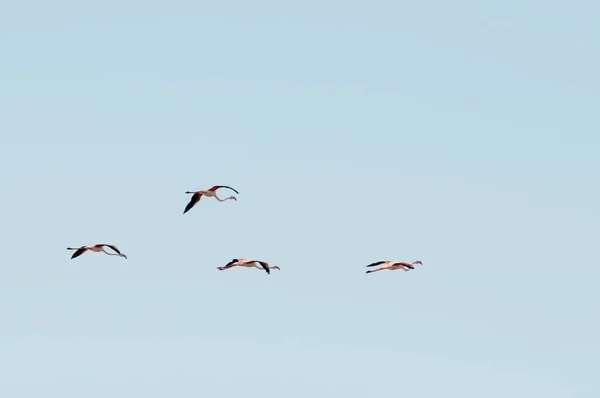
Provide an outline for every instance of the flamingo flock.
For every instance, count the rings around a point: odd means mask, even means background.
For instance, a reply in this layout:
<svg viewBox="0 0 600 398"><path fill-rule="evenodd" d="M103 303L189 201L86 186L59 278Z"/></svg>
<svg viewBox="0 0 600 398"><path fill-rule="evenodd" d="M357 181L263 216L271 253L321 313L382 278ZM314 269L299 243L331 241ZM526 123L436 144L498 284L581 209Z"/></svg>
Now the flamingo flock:
<svg viewBox="0 0 600 398"><path fill-rule="evenodd" d="M191 210L200 200L204 196L208 198L214 198L221 202L229 200L237 201L236 196L229 196L222 199L217 195L217 190L224 188L228 189L239 195L238 191L230 186L220 185L215 185L208 189L195 191L187 191L184 193L192 195L183 212L184 214ZM217 270L222 271L236 267L241 267L257 269L265 272L270 275L272 270L280 270L279 266L270 264L262 260L247 259L241 258L234 258L223 266L217 267ZM382 260L366 265L366 267L373 267L380 266L377 268L366 270L367 274L385 270L394 271L400 269L404 271L414 270L416 265L422 265L422 261L418 260L411 262L386 260ZM98 253L101 252L113 256L118 256L127 259L127 255L123 254L115 245L102 243L90 246L68 247L67 250L75 251L70 259L74 259L89 251ZM106 248L112 249L110 251L104 250Z"/></svg>

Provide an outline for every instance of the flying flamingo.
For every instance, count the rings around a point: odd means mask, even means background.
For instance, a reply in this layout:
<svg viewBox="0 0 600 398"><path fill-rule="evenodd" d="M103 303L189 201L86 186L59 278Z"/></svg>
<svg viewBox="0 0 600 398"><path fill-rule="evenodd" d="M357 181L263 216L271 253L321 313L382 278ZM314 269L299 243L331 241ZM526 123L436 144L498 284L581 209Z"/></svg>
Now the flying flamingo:
<svg viewBox="0 0 600 398"><path fill-rule="evenodd" d="M271 266L267 263L263 261L255 260L250 260L239 258L241 259L234 259L222 267L217 267L217 269L221 271L237 266L249 267L253 268L264 269L269 275L271 269L275 269L280 270L279 266Z"/></svg>
<svg viewBox="0 0 600 398"><path fill-rule="evenodd" d="M399 269L401 269L405 271L409 271L409 269L414 269L414 265L418 264L422 266L422 262L418 260L411 263L405 262L397 262L389 260L384 260L386 261L381 261L377 262L367 265L367 267L372 267L378 265L383 264L383 266L379 268L372 270L366 270L366 274L383 270L388 270L393 271Z"/></svg>
<svg viewBox="0 0 600 398"><path fill-rule="evenodd" d="M207 190L191 191L186 191L186 194L193 194L190 201L187 205L183 213L184 214L189 211L192 207L198 203L203 195L207 197L213 197L222 202L226 200L232 199L237 201L237 198L234 196L230 196L224 199L220 199L215 192L220 188L226 188L230 189L239 194L237 190L228 186L214 186Z"/></svg>
<svg viewBox="0 0 600 398"><path fill-rule="evenodd" d="M89 250L93 252L103 252L108 255L115 255L123 257L127 259L127 256L119 251L116 246L108 244L97 244L93 246L82 246L78 248L67 248L67 250L75 250L75 253L72 255L71 260L79 256L85 252ZM117 253L107 252L104 248L105 246L109 247Z"/></svg>

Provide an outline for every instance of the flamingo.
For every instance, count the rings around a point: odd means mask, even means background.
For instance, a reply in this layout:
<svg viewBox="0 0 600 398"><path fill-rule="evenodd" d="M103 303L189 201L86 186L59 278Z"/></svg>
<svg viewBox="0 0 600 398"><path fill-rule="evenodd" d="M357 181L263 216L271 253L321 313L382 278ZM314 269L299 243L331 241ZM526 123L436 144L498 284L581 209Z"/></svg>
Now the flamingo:
<svg viewBox="0 0 600 398"><path fill-rule="evenodd" d="M271 269L275 269L280 270L279 266L271 266L267 263L263 261L255 260L249 260L241 258L239 259L234 259L232 260L224 266L216 268L221 271L237 266L249 267L253 268L264 269L269 275Z"/></svg>
<svg viewBox="0 0 600 398"><path fill-rule="evenodd" d="M422 262L418 260L411 263L405 262L397 262L389 260L380 261L367 265L367 267L372 267L378 265L383 264L383 266L379 268L372 270L366 270L366 274L383 270L388 270L393 271L399 269L401 269L405 271L409 271L409 269L414 269L414 265L422 265Z"/></svg>
<svg viewBox="0 0 600 398"><path fill-rule="evenodd" d="M207 190L191 191L186 191L186 194L193 194L190 201L187 205L183 213L184 214L189 211L192 207L198 203L203 195L207 197L213 197L222 202L231 199L237 201L237 198L234 196L230 196L224 199L219 198L215 192L220 188L227 188L239 194L239 192L233 188L228 186L214 186Z"/></svg>
<svg viewBox="0 0 600 398"><path fill-rule="evenodd" d="M115 255L123 257L127 259L127 256L119 251L116 246L108 244L97 244L93 246L82 246L78 248L74 248L68 247L67 250L75 250L75 253L72 255L71 260L79 256L85 252L89 250L95 252L103 252L108 255ZM105 246L109 247L117 253L112 253L108 252L104 249Z"/></svg>

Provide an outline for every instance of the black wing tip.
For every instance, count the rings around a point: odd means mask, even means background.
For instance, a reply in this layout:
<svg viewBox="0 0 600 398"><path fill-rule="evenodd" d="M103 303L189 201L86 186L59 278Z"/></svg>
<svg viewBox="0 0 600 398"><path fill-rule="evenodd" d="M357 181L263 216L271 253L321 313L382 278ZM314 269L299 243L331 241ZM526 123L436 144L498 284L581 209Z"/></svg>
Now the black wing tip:
<svg viewBox="0 0 600 398"><path fill-rule="evenodd" d="M262 267L267 273L268 274L270 274L270 270L269 265L265 262L259 262L259 263Z"/></svg>
<svg viewBox="0 0 600 398"><path fill-rule="evenodd" d="M85 252L85 250L79 249L76 251L75 251L71 257L71 259L73 259L77 257L78 257Z"/></svg>
<svg viewBox="0 0 600 398"><path fill-rule="evenodd" d="M232 190L238 194L240 193L235 189L229 186L226 186L222 185L220 186L215 186L216 189L223 188L227 188Z"/></svg>
<svg viewBox="0 0 600 398"><path fill-rule="evenodd" d="M196 192L191 198L187 205L186 205L185 209L183 213L184 214L193 208L200 200L201 195L200 195Z"/></svg>
<svg viewBox="0 0 600 398"><path fill-rule="evenodd" d="M115 245L108 244L104 245L109 247L119 254L122 254Z"/></svg>
<svg viewBox="0 0 600 398"><path fill-rule="evenodd" d="M238 259L233 259L227 263L224 267L226 267L234 263L238 262Z"/></svg>

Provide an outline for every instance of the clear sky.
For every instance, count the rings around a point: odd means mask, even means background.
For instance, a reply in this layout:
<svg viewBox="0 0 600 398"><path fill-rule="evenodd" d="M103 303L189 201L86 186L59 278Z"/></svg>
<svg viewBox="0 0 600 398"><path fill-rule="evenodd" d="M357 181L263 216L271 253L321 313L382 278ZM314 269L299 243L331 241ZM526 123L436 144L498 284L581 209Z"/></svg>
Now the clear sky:
<svg viewBox="0 0 600 398"><path fill-rule="evenodd" d="M8 398L309 397L488 397L598 397L600 257L598 253L600 146L600 5L593 1L550 2L538 0L477 1L210 1L33 1L4 2L0 8L0 235L3 251L0 267L0 396ZM188 191L229 184L239 191L238 202L205 199L183 216ZM424 261L415 271L365 274L365 265L383 259ZM88 253L72 261L66 246L115 243L130 259ZM258 258L282 267L270 275L252 269L215 270L235 257Z"/></svg>

